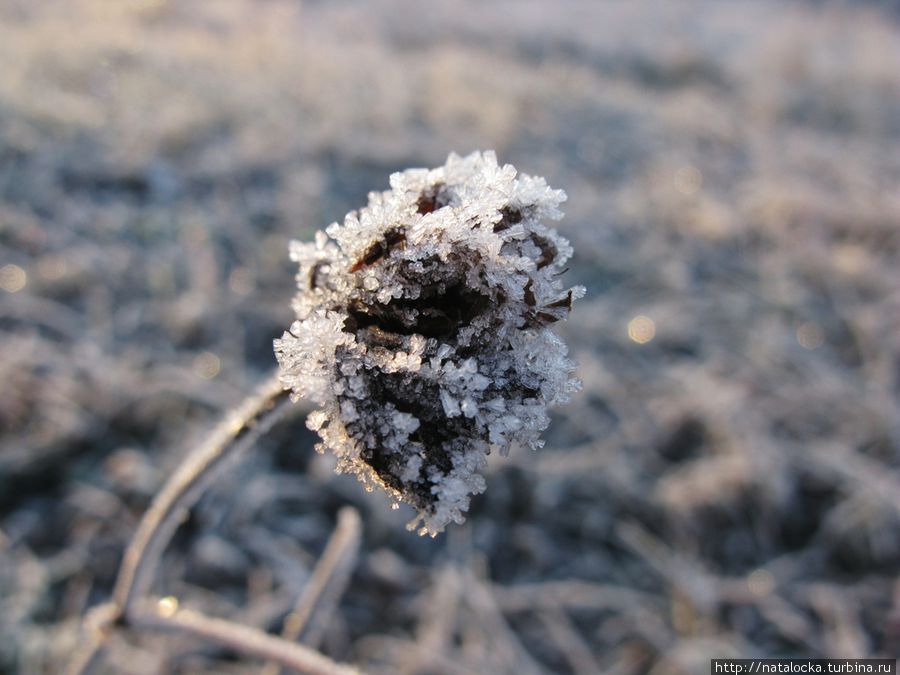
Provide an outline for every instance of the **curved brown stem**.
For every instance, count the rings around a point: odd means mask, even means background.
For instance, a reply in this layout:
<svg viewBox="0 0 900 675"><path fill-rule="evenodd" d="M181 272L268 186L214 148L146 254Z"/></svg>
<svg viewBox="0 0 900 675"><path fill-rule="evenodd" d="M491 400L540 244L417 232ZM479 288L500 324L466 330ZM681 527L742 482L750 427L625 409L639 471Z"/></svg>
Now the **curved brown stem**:
<svg viewBox="0 0 900 675"><path fill-rule="evenodd" d="M190 509L225 467L274 425L289 409L290 399L274 374L252 395L215 428L206 441L189 455L162 488L143 517L123 557L111 603L95 609L85 621L89 642L70 664L69 671L72 675L85 675L98 666L113 625L133 622L135 609L148 590L155 576L162 553Z"/></svg>
<svg viewBox="0 0 900 675"><path fill-rule="evenodd" d="M122 616L126 621L135 602L146 593L155 575L160 556L188 512L205 490L229 463L249 447L279 419L283 416L289 405L289 397L276 377L272 376L250 397L215 428L206 442L189 455L158 494L142 519L124 555L113 594L113 602L120 610Z"/></svg>
<svg viewBox="0 0 900 675"><path fill-rule="evenodd" d="M182 609L171 612L158 609L161 603L151 601L137 603L132 610L131 620L135 627L141 628L170 630L197 636L222 645L243 654L273 661L286 668L311 675L359 675L359 671L351 667L336 663L316 650L266 633L258 629L221 619L210 617L189 609Z"/></svg>

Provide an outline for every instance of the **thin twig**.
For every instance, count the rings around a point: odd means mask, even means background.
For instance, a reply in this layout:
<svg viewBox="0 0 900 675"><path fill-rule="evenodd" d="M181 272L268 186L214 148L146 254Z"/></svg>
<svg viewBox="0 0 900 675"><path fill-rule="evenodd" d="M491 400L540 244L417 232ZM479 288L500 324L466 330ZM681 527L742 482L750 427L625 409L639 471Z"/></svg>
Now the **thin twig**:
<svg viewBox="0 0 900 675"><path fill-rule="evenodd" d="M194 451L176 471L154 500L141 522L125 553L113 594L113 601L127 618L135 601L146 593L154 577L160 555L187 513L208 486L226 466L228 462L250 446L282 416L288 407L289 397L275 376L268 379L255 395L247 399L239 408L215 428L207 442Z"/></svg>
<svg viewBox="0 0 900 675"><path fill-rule="evenodd" d="M422 598L422 609L419 613L420 619L415 633L417 649L410 651L409 657L398 666L398 674L403 675L410 675L434 668L439 668L438 656L446 658L456 632L459 615L460 588L461 584L459 571L451 564L446 566L436 574L431 586Z"/></svg>
<svg viewBox="0 0 900 675"><path fill-rule="evenodd" d="M437 672L447 675L482 675L486 672L500 672L502 671L480 669L468 665L466 656L457 651L449 655L431 652L417 641L398 638L386 635L362 637L356 644L361 655L368 658L363 660L382 660L392 664L418 663L427 664L431 670L420 670L415 672Z"/></svg>
<svg viewBox="0 0 900 675"><path fill-rule="evenodd" d="M297 641L315 613L318 619L313 622L309 630L313 632L304 642L311 647L317 647L331 612L342 596L356 561L360 540L361 525L358 512L354 508L346 507L339 512L336 527L309 580L292 611L285 621L281 638L292 643ZM268 663L261 675L278 675L282 672L278 663Z"/></svg>
<svg viewBox="0 0 900 675"><path fill-rule="evenodd" d="M96 670L100 666L112 624L120 614L117 607L110 602L93 608L88 612L83 622L83 629L89 642L75 655L68 667L68 674L73 675L88 675Z"/></svg>
<svg viewBox="0 0 900 675"><path fill-rule="evenodd" d="M144 515L125 553L113 593L113 602L91 612L86 624L89 643L73 657L68 670L73 675L85 675L93 670L101 660L112 624L128 622L134 605L147 591L154 578L161 554L188 512L209 485L229 463L247 449L285 413L289 406L289 397L276 377L272 376L250 397L213 430L207 441L188 456L167 482Z"/></svg>
<svg viewBox="0 0 900 675"><path fill-rule="evenodd" d="M222 619L209 617L189 609L167 610L165 603L150 600L133 606L130 616L130 623L136 628L166 629L198 636L243 654L275 661L283 666L308 675L358 675L359 671L349 666L337 663L313 649L281 639L254 628Z"/></svg>
<svg viewBox="0 0 900 675"><path fill-rule="evenodd" d="M98 636L92 635L89 638L90 642L79 650L75 655L69 664L67 672L70 675L89 675L95 672L101 663L106 642L106 638Z"/></svg>
<svg viewBox="0 0 900 675"><path fill-rule="evenodd" d="M591 675L605 671L597 662L588 646L571 619L566 612L559 608L550 608L539 611L538 616L544 625L551 640L557 645L559 652L564 658L575 675Z"/></svg>
<svg viewBox="0 0 900 675"><path fill-rule="evenodd" d="M484 629L491 639L491 648L510 672L515 672L521 675L530 675L540 673L542 669L519 639L508 623L493 595L489 582L484 581L471 570L468 570L464 581L467 600L469 605L483 623Z"/></svg>

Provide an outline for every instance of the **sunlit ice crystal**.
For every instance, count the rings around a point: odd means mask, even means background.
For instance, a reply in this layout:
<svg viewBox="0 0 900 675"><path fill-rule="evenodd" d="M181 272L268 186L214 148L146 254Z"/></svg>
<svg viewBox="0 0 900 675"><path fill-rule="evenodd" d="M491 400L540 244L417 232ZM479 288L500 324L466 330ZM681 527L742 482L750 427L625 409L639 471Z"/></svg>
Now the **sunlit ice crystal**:
<svg viewBox="0 0 900 675"><path fill-rule="evenodd" d="M549 327L567 316L574 300L584 295L583 287L564 288L560 278L572 251L568 242L544 222L561 219L565 192L550 188L542 178L519 174L512 165L499 165L492 151L461 157L451 153L444 166L432 170L410 169L390 176L390 191L369 193L368 205L318 233L312 243L291 242L291 258L299 264L295 322L274 345L283 385L297 398L308 398L318 405L306 423L322 437L317 450L331 449L338 459L337 471L354 473L368 487L377 485L418 511L409 528L436 536L449 522L462 522L471 496L486 489L481 472L491 451L507 453L513 444L539 448L541 431L548 425L547 407L562 403L579 387L564 343Z"/></svg>

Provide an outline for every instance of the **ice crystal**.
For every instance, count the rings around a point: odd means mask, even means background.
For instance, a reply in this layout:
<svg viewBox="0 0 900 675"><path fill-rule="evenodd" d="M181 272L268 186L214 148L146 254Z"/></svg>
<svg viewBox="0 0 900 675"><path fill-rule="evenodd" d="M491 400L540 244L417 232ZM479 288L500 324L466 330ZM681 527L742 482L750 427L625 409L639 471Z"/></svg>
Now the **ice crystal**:
<svg viewBox="0 0 900 675"><path fill-rule="evenodd" d="M512 165L499 166L493 151L460 157L452 153L444 166L432 170L412 169L390 176L391 191L370 193L368 205L316 234L314 243L291 242L291 258L299 264L299 292L294 301L297 320L275 345L282 383L297 397L310 398L321 407L308 417L308 426L322 437L317 450L331 449L338 459L338 471L355 473L368 488L378 485L419 512L409 527L435 535L450 522L462 522L471 495L484 491L484 478L479 473L492 449L507 453L514 442L532 448L541 447L540 432L548 426L547 406L564 402L578 386L564 343L547 327L566 316L584 288L564 289L559 278L572 251L569 243L541 221L560 219L565 193L547 186L543 178L519 174Z"/></svg>

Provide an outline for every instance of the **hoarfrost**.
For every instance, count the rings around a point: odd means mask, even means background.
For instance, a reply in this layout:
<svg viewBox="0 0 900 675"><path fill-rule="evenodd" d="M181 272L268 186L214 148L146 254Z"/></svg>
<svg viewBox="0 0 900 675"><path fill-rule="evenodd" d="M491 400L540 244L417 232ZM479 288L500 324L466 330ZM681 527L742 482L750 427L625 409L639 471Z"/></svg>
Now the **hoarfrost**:
<svg viewBox="0 0 900 675"><path fill-rule="evenodd" d="M299 264L298 293L293 304L298 319L275 345L282 383L297 397L308 397L321 407L308 418L308 426L323 438L317 449L331 449L338 458L338 471L355 473L369 490L375 484L419 511L410 527L435 536L450 522L462 522L471 496L485 490L481 471L492 447L506 454L514 443L537 449L543 444L538 435L548 425L547 406L563 403L578 386L564 343L547 327L568 315L572 302L584 293L583 287L564 289L559 278L572 251L568 242L540 221L560 219L564 192L549 188L544 179L520 174L510 165L499 166L493 151L461 157L451 153L443 168L409 170L390 176L391 191L370 193L368 206L317 233L313 243L291 242L290 257Z"/></svg>

